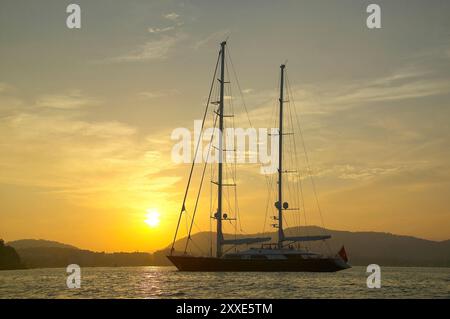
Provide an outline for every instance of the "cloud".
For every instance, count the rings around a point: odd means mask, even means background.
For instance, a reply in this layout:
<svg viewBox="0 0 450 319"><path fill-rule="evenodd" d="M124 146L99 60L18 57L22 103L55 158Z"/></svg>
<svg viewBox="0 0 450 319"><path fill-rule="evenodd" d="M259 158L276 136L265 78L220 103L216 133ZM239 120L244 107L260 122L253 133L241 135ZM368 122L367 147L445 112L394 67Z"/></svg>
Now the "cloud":
<svg viewBox="0 0 450 319"><path fill-rule="evenodd" d="M179 42L185 38L184 34L179 33L173 36L164 35L157 39L148 40L147 42L141 45L136 49L131 52L124 55L107 59L108 62L114 62L118 63L123 62L133 62L153 60L162 60L168 58L171 51Z"/></svg>
<svg viewBox="0 0 450 319"><path fill-rule="evenodd" d="M156 34L163 33L174 30L183 25L184 23L180 21L178 21L180 16L181 15L179 15L175 13L169 13L162 16L166 19L172 21L173 25L168 26L164 27L149 27L148 30L149 33Z"/></svg>
<svg viewBox="0 0 450 319"><path fill-rule="evenodd" d="M336 82L321 82L320 85L304 84L292 87L292 92L300 119L312 169L312 174L328 193L348 187L358 188L362 185L395 176L402 176L407 180L409 174L414 170L437 171L440 166L448 170L449 142L450 130L444 119L449 117L449 109L445 107L446 103L442 97L450 92L450 79L441 76L438 70L424 66L418 60L383 75L362 81ZM245 96L246 104L250 106L249 116L254 127L277 127L277 106L278 92L274 89L249 91ZM239 111L235 118L236 127L249 127L245 111L235 102L235 109ZM297 135L297 150L301 165L300 170L304 173L307 168L303 151ZM393 178L391 187L395 187L397 180ZM286 103L286 107L293 108L293 103ZM298 133L297 126L293 130ZM285 150L289 154L289 146Z"/></svg>
<svg viewBox="0 0 450 319"><path fill-rule="evenodd" d="M386 175L393 174L400 171L406 168L403 166L373 166L373 163L368 163L368 165L362 165L356 166L347 164L345 165L337 165L330 167L316 170L314 175L320 177L331 176L339 178L345 180L353 180L366 181Z"/></svg>
<svg viewBox="0 0 450 319"><path fill-rule="evenodd" d="M61 109L72 109L86 105L78 101L98 101L94 98L82 98L80 93L74 94L43 94L38 99L40 107L17 107L14 112L5 112L0 98L1 121L0 132L2 139L0 146L0 183L34 188L46 193L52 193L79 206L102 207L116 207L143 208L150 200L168 203L177 190L167 193L166 189L174 186L180 179L176 174L168 174L167 170L172 170L174 165L170 159L170 152L165 149L171 145L170 135L154 132L151 139L141 135L135 127L118 121L89 121L83 118L83 114L78 112L57 112ZM77 97L77 103L71 100Z"/></svg>
<svg viewBox="0 0 450 319"><path fill-rule="evenodd" d="M177 95L181 94L179 93L181 92L175 89L170 89L172 90L151 91L147 91L141 92L140 91L139 96L146 99L153 99L165 97L170 96Z"/></svg>
<svg viewBox="0 0 450 319"><path fill-rule="evenodd" d="M406 67L395 70L391 73L377 78L344 83L322 83L318 85L310 84L291 87L293 99L302 115L327 115L355 108L365 108L370 107L371 103L394 102L444 95L450 92L450 78L436 76L432 70L425 70L419 67ZM253 106L250 115L252 119L269 122L273 115L274 103L278 97L278 91L273 89L259 91L251 90L245 95L246 104Z"/></svg>
<svg viewBox="0 0 450 319"><path fill-rule="evenodd" d="M59 109L72 110L81 108L87 106L94 106L100 104L101 102L100 100L89 97L84 96L80 91L75 90L66 94L47 94L39 96L35 102L36 107Z"/></svg>
<svg viewBox="0 0 450 319"><path fill-rule="evenodd" d="M303 112L311 114L324 114L339 111L356 107L367 107L371 103L389 102L416 99L447 94L450 90L450 79L439 77L434 77L426 71L423 72L400 69L388 75L370 80L338 84L338 83L323 84L320 86L312 86L300 88L293 88L293 94L297 102L302 105Z"/></svg>
<svg viewBox="0 0 450 319"><path fill-rule="evenodd" d="M18 108L24 107L23 106L23 101L14 96L15 91L16 93L16 88L13 86L9 84L4 82L0 82L0 117L5 114L9 112L12 112Z"/></svg>
<svg viewBox="0 0 450 319"><path fill-rule="evenodd" d="M446 79L426 79L415 77L403 78L403 74L393 74L388 77L375 80L364 85L357 85L344 88L349 93L344 93L333 97L333 101L339 105L349 105L360 104L366 102L377 102L401 100L426 97L435 95L444 94L450 92L450 80ZM407 80L401 82L393 81L393 79L398 79Z"/></svg>
<svg viewBox="0 0 450 319"><path fill-rule="evenodd" d="M180 16L179 14L173 12L171 13L170 13L163 15L164 18L172 21L176 21Z"/></svg>
<svg viewBox="0 0 450 319"><path fill-rule="evenodd" d="M178 22L174 25L169 26L165 27L150 27L148 28L148 32L154 34L158 34L167 32L172 31L178 28L179 27L183 26L183 24L182 22Z"/></svg>
<svg viewBox="0 0 450 319"><path fill-rule="evenodd" d="M197 50L204 46L209 44L209 43L213 42L217 45L217 42L225 40L230 33L230 31L228 30L221 30L210 34L202 39L199 40L194 43L193 47L196 51Z"/></svg>
<svg viewBox="0 0 450 319"><path fill-rule="evenodd" d="M148 28L148 32L151 33L161 33L173 30L175 29L175 26L168 26L170 27L158 28L154 28L152 27Z"/></svg>
<svg viewBox="0 0 450 319"><path fill-rule="evenodd" d="M97 207L108 207L120 205L139 206L148 201L148 198L164 197L166 188L172 187L180 178L176 176L164 178L166 169L173 168L170 159L147 140L140 138L136 129L128 125L116 121L104 122L90 122L58 115L21 113L4 119L0 132L5 140L0 147L0 167L2 171L0 178L1 183L39 188L43 191L51 192L79 205L93 205Z"/></svg>
<svg viewBox="0 0 450 319"><path fill-rule="evenodd" d="M0 93L4 93L12 91L14 88L13 86L9 85L10 84L4 82L0 82Z"/></svg>

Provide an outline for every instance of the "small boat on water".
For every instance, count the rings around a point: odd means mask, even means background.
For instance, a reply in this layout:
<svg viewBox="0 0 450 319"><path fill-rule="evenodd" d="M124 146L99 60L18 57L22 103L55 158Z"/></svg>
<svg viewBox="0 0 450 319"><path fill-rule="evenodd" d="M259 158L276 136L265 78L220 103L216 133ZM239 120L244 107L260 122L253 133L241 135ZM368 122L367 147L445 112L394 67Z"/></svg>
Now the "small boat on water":
<svg viewBox="0 0 450 319"><path fill-rule="evenodd" d="M283 130L284 129L285 77L286 64L282 64L280 68L280 79L278 129L278 162L276 188L277 199L274 205L278 214L272 218L277 222L272 226L277 229L277 241L273 243L266 243L273 239L269 237L256 237L233 239L225 239L223 233L223 222L231 220L223 210L223 188L231 185L224 182L222 159L217 165L217 180L213 183L217 185L217 209L211 217L216 221L216 243L215 256L200 256L188 254L185 249L183 253L177 253L174 248L182 216L186 211L185 204L195 162L195 157L192 164L188 183L178 221L170 254L167 258L181 271L198 271L221 272L226 271L281 272L334 272L350 268L344 246L336 255L328 255L311 251L297 244L301 243L323 241L330 239L331 235L286 236L283 223L284 213L290 209L288 202L284 201L284 175L291 172L283 167L283 136L292 134ZM218 128L221 133L224 129L224 116L225 86L228 82L225 78L225 68L226 42L222 42L216 67L215 75L220 64L219 91L219 100L215 103L217 107L215 113L218 118ZM223 253L225 246L237 246L240 245L254 245L246 250ZM224 149L221 135L219 141L218 152L221 160ZM191 232L195 213L194 211L186 243L186 248L191 239ZM260 247L254 247L257 243L262 243Z"/></svg>

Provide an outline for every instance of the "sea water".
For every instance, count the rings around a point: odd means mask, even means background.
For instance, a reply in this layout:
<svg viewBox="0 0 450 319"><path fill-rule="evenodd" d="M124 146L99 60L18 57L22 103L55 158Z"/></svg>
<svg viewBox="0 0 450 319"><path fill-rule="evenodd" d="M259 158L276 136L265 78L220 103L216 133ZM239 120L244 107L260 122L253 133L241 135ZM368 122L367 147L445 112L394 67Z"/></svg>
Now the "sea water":
<svg viewBox="0 0 450 319"><path fill-rule="evenodd" d="M0 271L0 298L450 298L450 268L402 267L381 267L381 288L368 289L367 278L370 274L366 272L366 267L356 267L336 273L204 273L179 272L173 267L134 267L100 268L81 267L81 288L69 289L66 282L69 275L64 268Z"/></svg>

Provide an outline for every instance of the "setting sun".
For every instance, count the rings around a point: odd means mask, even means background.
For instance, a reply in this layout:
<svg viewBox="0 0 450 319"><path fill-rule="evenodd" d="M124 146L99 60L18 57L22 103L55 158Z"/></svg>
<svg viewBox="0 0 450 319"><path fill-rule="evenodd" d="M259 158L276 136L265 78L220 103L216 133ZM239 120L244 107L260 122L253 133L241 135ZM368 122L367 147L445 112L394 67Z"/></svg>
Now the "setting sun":
<svg viewBox="0 0 450 319"><path fill-rule="evenodd" d="M155 227L159 225L160 221L159 219L160 215L157 211L153 210L147 210L147 213L145 223L149 225L151 227Z"/></svg>

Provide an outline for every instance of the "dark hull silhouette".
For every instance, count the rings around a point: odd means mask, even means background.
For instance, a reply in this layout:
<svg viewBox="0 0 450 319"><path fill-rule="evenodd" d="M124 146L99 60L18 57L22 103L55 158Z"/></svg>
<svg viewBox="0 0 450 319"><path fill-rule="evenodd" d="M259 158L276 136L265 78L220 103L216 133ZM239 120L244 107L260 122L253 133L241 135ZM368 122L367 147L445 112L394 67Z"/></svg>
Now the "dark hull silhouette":
<svg viewBox="0 0 450 319"><path fill-rule="evenodd" d="M166 256L180 271L220 272L226 271L233 272L334 272L349 268L351 267L341 260L336 258L292 259L276 260L263 260L241 259L206 257L180 256Z"/></svg>

